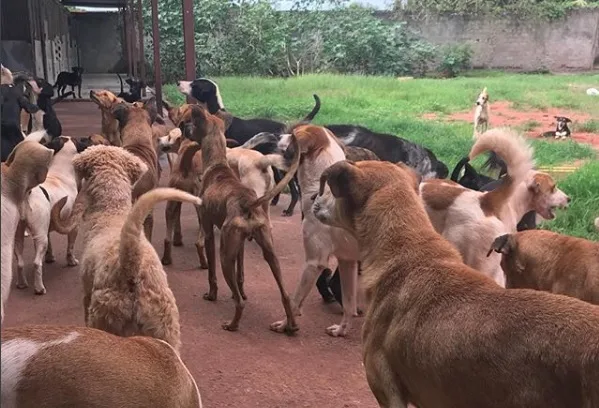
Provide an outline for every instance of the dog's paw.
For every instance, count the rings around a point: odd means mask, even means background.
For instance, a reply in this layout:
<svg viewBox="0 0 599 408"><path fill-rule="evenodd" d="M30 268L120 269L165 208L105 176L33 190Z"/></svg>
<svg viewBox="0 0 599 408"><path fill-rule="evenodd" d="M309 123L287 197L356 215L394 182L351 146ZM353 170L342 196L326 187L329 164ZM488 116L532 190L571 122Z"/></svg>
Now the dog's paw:
<svg viewBox="0 0 599 408"><path fill-rule="evenodd" d="M238 326L237 324L233 325L232 323L228 322L227 322L222 325L222 328L227 331L236 331L238 330Z"/></svg>
<svg viewBox="0 0 599 408"><path fill-rule="evenodd" d="M69 256L71 257L67 257L67 265L70 267L78 266L79 262L74 256Z"/></svg>
<svg viewBox="0 0 599 408"><path fill-rule="evenodd" d="M287 210L283 210L282 215L284 217L291 217L293 214L293 210L289 210L285 209Z"/></svg>
<svg viewBox="0 0 599 408"><path fill-rule="evenodd" d="M203 295L203 299L209 301L216 301L217 299L217 295L216 293L208 292Z"/></svg>
<svg viewBox="0 0 599 408"><path fill-rule="evenodd" d="M54 255L46 255L45 258L45 262L48 263L53 263L55 262L55 258Z"/></svg>
<svg viewBox="0 0 599 408"><path fill-rule="evenodd" d="M285 334L289 336L293 335L300 329L294 321L293 323L287 324L284 329Z"/></svg>
<svg viewBox="0 0 599 408"><path fill-rule="evenodd" d="M180 238L180 240L175 239L173 242L173 246L177 247L181 247L183 246L183 242Z"/></svg>
<svg viewBox="0 0 599 408"><path fill-rule="evenodd" d="M28 288L28 283L26 282L19 282L16 284L16 288L22 290Z"/></svg>
<svg viewBox="0 0 599 408"><path fill-rule="evenodd" d="M347 331L346 326L342 325L338 325L336 324L331 326L326 329L326 333L333 337L344 337L347 333Z"/></svg>
<svg viewBox="0 0 599 408"><path fill-rule="evenodd" d="M34 291L35 295L44 295L46 294L46 290L45 287L42 286L41 288L36 288Z"/></svg>
<svg viewBox="0 0 599 408"><path fill-rule="evenodd" d="M162 265L171 265L172 263L172 259L169 257L163 256L163 258L161 260Z"/></svg>
<svg viewBox="0 0 599 408"><path fill-rule="evenodd" d="M360 308L357 308L356 313L353 314L354 317L360 317L364 315L364 311Z"/></svg>
<svg viewBox="0 0 599 408"><path fill-rule="evenodd" d="M270 330L274 331L278 333L283 333L287 330L288 324L287 319L286 319L279 321L275 322L270 325Z"/></svg>

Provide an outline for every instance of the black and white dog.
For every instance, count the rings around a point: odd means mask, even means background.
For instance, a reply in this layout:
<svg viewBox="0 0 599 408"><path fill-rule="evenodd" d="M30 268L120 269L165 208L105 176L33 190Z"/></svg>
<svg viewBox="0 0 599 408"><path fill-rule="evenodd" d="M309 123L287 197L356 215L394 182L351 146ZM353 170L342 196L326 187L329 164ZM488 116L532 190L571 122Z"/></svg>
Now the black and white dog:
<svg viewBox="0 0 599 408"><path fill-rule="evenodd" d="M179 81L178 84L179 91L205 105L211 114L218 114L222 116L226 116L226 125L225 138L236 140L241 146L257 134L265 132L277 135L284 133L287 126L283 123L273 120L260 118L248 119L242 119L229 114L226 110L222 101L218 85L209 79L201 78L192 81ZM289 216L293 215L294 209L300 197L299 185L295 176L289 184L291 198L291 202L287 209L283 211L283 216ZM315 106L309 114L304 117L302 121L309 122L314 118L320 109L320 98L314 93ZM262 146L256 146L255 150L259 151L264 154L268 154L273 153L276 148L276 143L274 144L266 144ZM282 171L273 168L274 177L276 182L280 181L284 175ZM278 194L272 201L272 205L277 205L279 198Z"/></svg>
<svg viewBox="0 0 599 408"><path fill-rule="evenodd" d="M76 86L78 89L78 95L80 100L82 98L81 93L82 77L83 71L84 71L82 67L72 67L72 72L63 71L58 74L54 88L56 88L59 96L65 95L64 94L67 86L70 86L73 93L73 98L75 97L74 92Z"/></svg>
<svg viewBox="0 0 599 408"><path fill-rule="evenodd" d="M124 90L122 77L117 73L120 83L120 93L116 96L125 100L126 102L131 103L139 101L142 99L142 90L146 85L144 81L133 78L128 78L124 81L129 85L129 91L125 92Z"/></svg>
<svg viewBox="0 0 599 408"><path fill-rule="evenodd" d="M572 123L571 119L561 116L553 116L556 120L556 127L555 131L551 131L543 133L542 137L553 137L556 139L565 139L571 137L571 132L568 125L570 123Z"/></svg>

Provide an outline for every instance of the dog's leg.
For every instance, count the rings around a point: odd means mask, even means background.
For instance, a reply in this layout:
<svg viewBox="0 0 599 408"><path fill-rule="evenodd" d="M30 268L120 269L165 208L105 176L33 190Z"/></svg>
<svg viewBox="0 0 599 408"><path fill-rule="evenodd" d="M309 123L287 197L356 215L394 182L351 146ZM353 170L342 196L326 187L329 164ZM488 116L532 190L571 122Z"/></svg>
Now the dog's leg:
<svg viewBox="0 0 599 408"><path fill-rule="evenodd" d="M299 200L300 196L299 187L297 182L294 177L294 179L292 179L288 185L290 192L291 196L291 200L289 205L287 209L283 211L283 216L292 216L296 205Z"/></svg>
<svg viewBox="0 0 599 408"><path fill-rule="evenodd" d="M181 213L182 203L180 202L175 202L178 204L175 208L174 221L174 230L173 245L178 247L183 246L182 238L181 221Z"/></svg>
<svg viewBox="0 0 599 408"><path fill-rule="evenodd" d="M45 262L47 263L51 263L55 262L55 258L53 254L53 249L51 243L50 237L48 232L48 244L45 256Z"/></svg>
<svg viewBox="0 0 599 408"><path fill-rule="evenodd" d="M74 228L67 236L67 251L66 255L67 265L72 267L78 265L79 263L74 254L74 247L76 239L78 235L78 228ZM48 234L48 247L50 247L50 238Z"/></svg>
<svg viewBox="0 0 599 408"><path fill-rule="evenodd" d="M208 270L209 292L204 294L204 300L214 301L217 299L218 285L217 287L215 256L215 245L214 228L212 223L208 222L204 224L203 231L205 235L205 246L207 258L208 266Z"/></svg>
<svg viewBox="0 0 599 408"><path fill-rule="evenodd" d="M274 251L274 247L271 230L265 226L264 226L254 232L254 236L257 244L262 248L263 256L270 268L272 272L280 292L282 301L286 315L286 324L282 326L278 327L276 331L291 334L300 329L296 324L294 312L289 295L285 289L282 279L280 265L277 257ZM315 284L312 281L312 286ZM272 324L270 329L273 329Z"/></svg>
<svg viewBox="0 0 599 408"><path fill-rule="evenodd" d="M21 221L18 225L15 236L14 247L14 254L16 259L17 267L17 278L16 287L19 289L24 289L28 287L28 283L25 275L24 268L24 260L23 256L24 246L24 235L26 227L26 223Z"/></svg>
<svg viewBox="0 0 599 408"><path fill-rule="evenodd" d="M199 228L198 238L195 244L198 257L201 269L208 269L208 264L205 253L204 248L205 237L204 236L204 231L202 225L202 218L201 207L195 206L197 216L198 220Z"/></svg>
<svg viewBox="0 0 599 408"><path fill-rule="evenodd" d="M176 210L177 205L181 206L181 202L172 201L168 201L166 205L165 213L166 225L166 236L164 240L164 249L163 256L161 261L163 265L168 265L172 264L172 246L171 241L173 234L173 223L175 222Z"/></svg>
<svg viewBox="0 0 599 408"><path fill-rule="evenodd" d="M282 178L281 172L279 169L272 167L275 184L278 184L279 182ZM280 196L280 194L277 194L272 200L270 204L273 206L275 206L278 204Z"/></svg>
<svg viewBox="0 0 599 408"><path fill-rule="evenodd" d="M381 408L415 408L408 404L405 397L401 395L398 389L394 372L391 368L383 352L378 349L368 353L364 352L364 365L367 381L372 392ZM372 345L368 349L372 350Z"/></svg>
<svg viewBox="0 0 599 408"><path fill-rule="evenodd" d="M339 275L341 283L341 288L343 303L343 317L341 323L338 325L333 325L327 328L325 332L334 337L345 336L351 327L351 319L357 315L357 262L355 261L339 260Z"/></svg>
<svg viewBox="0 0 599 408"><path fill-rule="evenodd" d="M241 231L234 227L225 226L221 231L220 254L221 266L225 280L231 291L235 302L235 313L232 320L222 325L223 329L230 331L237 331L239 324L245 305L240 292L236 275L236 271L235 264L241 247L243 246L245 237L242 235Z"/></svg>
<svg viewBox="0 0 599 408"><path fill-rule="evenodd" d="M81 92L81 88L82 84L80 81L78 84L78 93L79 99L82 99Z"/></svg>
<svg viewBox="0 0 599 408"><path fill-rule="evenodd" d="M43 259L48 247L48 234L37 234L32 230L35 251L34 266L34 291L36 295L44 295L46 292L43 282Z"/></svg>
<svg viewBox="0 0 599 408"><path fill-rule="evenodd" d="M243 300L247 300L247 297L244 291L244 243L242 240L238 254L236 262L236 268L237 280L240 293Z"/></svg>
<svg viewBox="0 0 599 408"><path fill-rule="evenodd" d="M151 211L148 216L144 221L144 232L149 242L153 241L152 240L153 222L153 214Z"/></svg>

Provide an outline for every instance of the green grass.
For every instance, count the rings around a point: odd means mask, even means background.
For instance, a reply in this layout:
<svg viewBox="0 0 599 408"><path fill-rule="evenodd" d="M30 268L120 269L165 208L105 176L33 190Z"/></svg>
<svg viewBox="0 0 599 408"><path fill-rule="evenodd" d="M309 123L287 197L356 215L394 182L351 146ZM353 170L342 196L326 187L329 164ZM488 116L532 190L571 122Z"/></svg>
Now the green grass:
<svg viewBox="0 0 599 408"><path fill-rule="evenodd" d="M451 79L417 79L401 81L395 78L329 75L308 75L300 78L280 79L249 77L232 77L214 78L218 84L227 110L240 117L264 117L292 123L303 117L312 109L314 102L312 94L318 94L322 102L321 109L313 122L317 124L360 124L375 131L396 134L430 148L451 170L457 161L467 153L472 145L472 127L471 123L427 120L421 117L426 113L435 113L441 116L461 111L473 110L475 99L482 88L487 87L492 101L507 100L521 110L531 109L562 108L590 114L595 117L599 111L599 98L586 95L585 90L599 82L599 74L568 75L506 74L495 71L473 71L462 77ZM540 166L563 164L582 159L593 159L598 156L591 147L570 141L557 143L545 140L533 140L536 163ZM174 85L165 85L165 98L173 103L181 104L185 100ZM568 216L573 228L563 230L575 235L583 231ZM597 120L580 125L596 132ZM559 230L560 220L548 225ZM537 123L525 123L523 131ZM581 177L591 176L592 172L585 170ZM595 207L595 214L599 217L599 210Z"/></svg>
<svg viewBox="0 0 599 408"><path fill-rule="evenodd" d="M576 131L578 132L595 133L599 133L599 120L593 119L592 119L580 124L577 124L574 126Z"/></svg>
<svg viewBox="0 0 599 408"><path fill-rule="evenodd" d="M521 125L521 129L524 133L525 132L531 131L542 125L537 121L533 120L529 120Z"/></svg>

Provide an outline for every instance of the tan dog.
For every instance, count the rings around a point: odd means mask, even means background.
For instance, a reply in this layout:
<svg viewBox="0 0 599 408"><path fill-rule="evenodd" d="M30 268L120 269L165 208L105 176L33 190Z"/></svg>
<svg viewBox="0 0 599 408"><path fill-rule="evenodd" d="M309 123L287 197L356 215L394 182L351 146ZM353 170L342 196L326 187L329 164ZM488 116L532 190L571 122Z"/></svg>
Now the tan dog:
<svg viewBox="0 0 599 408"><path fill-rule="evenodd" d="M62 136L52 140L47 146L55 152L45 181L32 191L28 198L28 204L31 210L20 224L15 237L15 255L17 262L17 288L24 289L29 286L24 271L25 264L23 256L24 246L24 234L26 226L32 237L35 249L34 262L34 288L35 294L42 295L47 292L43 283L43 260L50 263L55 261L50 240L50 233L54 230L51 220L51 209L62 197L67 197L68 201L62 212L63 217L69 215L78 192L78 183L72 161L75 156L89 146L89 139L80 141L66 136ZM77 235L77 227L68 234L66 257L68 266L75 266L79 263L74 254L74 246Z"/></svg>
<svg viewBox="0 0 599 408"><path fill-rule="evenodd" d="M122 142L122 147L141 159L149 169L135 185L133 192L133 201L143 194L157 187L160 179L160 168L156 148L157 141L153 140L152 124L156 117L156 102L154 96L143 102L138 102L132 105L125 102L118 104L113 108L112 113L119 123L120 135ZM153 223L153 215L151 210L148 216L144 223L144 231L149 241L152 239Z"/></svg>
<svg viewBox="0 0 599 408"><path fill-rule="evenodd" d="M104 137L102 135L96 134L91 134L88 138L90 141L92 145L111 145L109 141Z"/></svg>
<svg viewBox="0 0 599 408"><path fill-rule="evenodd" d="M531 230L500 236L494 241L491 249L502 254L501 264L506 277L506 288L527 288L571 296L595 304L599 305L599 243L543 230Z"/></svg>
<svg viewBox="0 0 599 408"><path fill-rule="evenodd" d="M69 219L63 222L59 214L67 199L61 199L52 210L52 218L59 232L67 232L80 222L84 241L81 269L84 292L85 325L123 336L146 335L166 341L178 351L180 347L179 314L175 300L157 254L145 235L141 233L142 223L157 202L165 200L179 200L201 205L201 199L175 189L156 189L143 195L132 205L132 185L137 182L148 169L142 160L123 149L111 146L92 146L72 160L78 177L85 180L84 187L79 193Z"/></svg>
<svg viewBox="0 0 599 408"><path fill-rule="evenodd" d="M243 271L244 241L251 237L261 248L265 259L269 265L279 289L288 320L288 325L284 329L288 334L297 330L291 308L290 300L283 283L278 259L275 255L271 228L264 210L264 204L270 202L274 196L280 192L293 176L299 164L300 153L294 137L292 141L295 150L289 172L285 176L276 186L265 195L258 198L254 191L241 183L228 164L226 157L226 140L224 134L224 123L218 117L211 115L205 108L198 106L192 107L193 139L201 145L203 171L201 196L203 201L201 216L209 269L209 293L205 294L204 299L212 301L216 300L217 291L214 232L215 225L221 230L220 259L224 277L232 292L236 306L234 318L223 326L224 330L236 331L244 308L245 294L243 288ZM200 146L185 151L185 156L193 156Z"/></svg>
<svg viewBox="0 0 599 408"><path fill-rule="evenodd" d="M2 330L2 406L19 408L32 407L56 408L69 406L94 408L107 407L147 407L202 408L200 393L193 377L174 349L166 342L148 337L139 336L124 338L90 328L70 326L22 326Z"/></svg>
<svg viewBox="0 0 599 408"><path fill-rule="evenodd" d="M474 116L474 128L473 139L475 139L481 134L487 131L489 124L489 118L490 120L489 111L490 111L489 104L489 98L486 86L479 95L476 101L476 106Z"/></svg>
<svg viewBox="0 0 599 408"><path fill-rule="evenodd" d="M112 111L119 104L125 101L109 91L105 90L96 91L92 90L90 92L90 99L99 106L101 113L101 130L103 137L107 139L113 146L121 146L122 144L120 133L119 124Z"/></svg>
<svg viewBox="0 0 599 408"><path fill-rule="evenodd" d="M9 296L13 273L12 265L15 235L20 220L25 218L30 210L27 205L27 198L32 189L44 182L54 153L53 151L34 141L23 141L16 146L7 159L1 166L1 219L2 223L1 234L2 247L1 252L1 300L0 304L1 310L0 323L4 319L4 306Z"/></svg>
<svg viewBox="0 0 599 408"><path fill-rule="evenodd" d="M381 407L405 408L410 402L418 407L487 408L529 408L598 407L599 401L599 307L571 298L539 291L515 289L505 290L484 275L464 264L458 251L434 230L418 196L418 176L404 165L370 161L354 163L343 161L332 166L322 175L322 183L327 183L335 200L330 200L321 194L314 202L314 213L322 222L346 229L358 239L363 269L363 281L369 302L362 333L363 359L368 384Z"/></svg>
<svg viewBox="0 0 599 408"><path fill-rule="evenodd" d="M476 141L469 155L471 160L480 154L489 151L494 151L506 162L508 170L501 186L491 192L479 192L465 188L456 183L445 180L425 180L420 187L421 195L432 223L436 230L459 250L466 264L490 276L501 286L505 286L505 277L500 265L500 256L494 253L487 257L488 250L496 237L508 233L516 232L516 225L525 213L534 210L545 219L553 219L555 208L568 206L569 197L556 187L555 180L548 174L533 170L532 149L525 140L514 131L506 128L495 128L484 133Z"/></svg>

